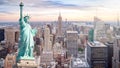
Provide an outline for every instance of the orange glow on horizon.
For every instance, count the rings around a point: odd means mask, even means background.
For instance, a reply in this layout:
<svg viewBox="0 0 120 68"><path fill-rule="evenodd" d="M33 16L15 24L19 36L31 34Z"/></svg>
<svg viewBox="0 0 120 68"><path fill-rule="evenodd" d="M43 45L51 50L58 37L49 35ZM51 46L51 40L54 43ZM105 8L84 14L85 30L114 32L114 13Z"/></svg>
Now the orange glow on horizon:
<svg viewBox="0 0 120 68"><path fill-rule="evenodd" d="M64 10L66 11L61 12L62 19L64 22L67 18L68 21L93 21L93 17L95 16L95 13L88 11L90 12L86 12L80 11L82 12L78 11L72 11L66 10L68 11ZM30 20L31 21L57 21L58 19L58 15L59 15L56 10L55 12L51 14L52 13L48 13L44 12L42 15L42 13L38 13L34 14L35 13L31 13L27 14L31 17ZM16 14L0 14L0 21L9 21L7 22L12 21L18 21L19 19L19 13L14 13ZM100 12L102 13L98 13L97 17L104 21L116 21L116 17L115 13L108 13ZM25 11L24 13L26 13Z"/></svg>

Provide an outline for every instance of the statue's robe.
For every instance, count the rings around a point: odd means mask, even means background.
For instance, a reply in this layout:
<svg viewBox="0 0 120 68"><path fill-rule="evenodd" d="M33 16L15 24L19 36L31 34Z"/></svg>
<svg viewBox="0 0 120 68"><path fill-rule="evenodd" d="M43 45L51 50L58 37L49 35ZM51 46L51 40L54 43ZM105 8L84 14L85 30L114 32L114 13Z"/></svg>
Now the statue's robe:
<svg viewBox="0 0 120 68"><path fill-rule="evenodd" d="M34 37L36 33L36 30L31 28L30 24L24 21L24 19L20 19L19 21L20 27L20 35L19 46L18 44L19 49L18 53L17 60L24 59L29 59L33 58L33 54L34 44L33 36Z"/></svg>

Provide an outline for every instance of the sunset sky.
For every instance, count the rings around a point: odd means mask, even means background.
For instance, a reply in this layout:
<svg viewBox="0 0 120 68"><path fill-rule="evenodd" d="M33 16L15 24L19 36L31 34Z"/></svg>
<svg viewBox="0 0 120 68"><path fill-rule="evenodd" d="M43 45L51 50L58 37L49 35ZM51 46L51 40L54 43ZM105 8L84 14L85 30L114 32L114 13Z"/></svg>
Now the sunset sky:
<svg viewBox="0 0 120 68"><path fill-rule="evenodd" d="M116 21L117 14L120 14L120 0L22 0L24 4L24 15L29 15L31 18L30 22L31 21L56 21L58 17L60 11L63 19L63 21L66 19L70 21L93 21L93 17L97 15L98 17L104 21ZM19 18L19 4L21 0L0 0L0 22L4 22L2 21L9 22L13 21L17 22Z"/></svg>

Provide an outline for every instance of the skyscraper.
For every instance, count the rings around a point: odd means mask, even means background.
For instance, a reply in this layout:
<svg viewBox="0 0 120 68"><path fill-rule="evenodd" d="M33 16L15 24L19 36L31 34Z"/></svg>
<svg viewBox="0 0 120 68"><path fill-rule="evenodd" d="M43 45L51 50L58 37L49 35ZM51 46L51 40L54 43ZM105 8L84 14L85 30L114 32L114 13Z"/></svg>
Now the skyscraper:
<svg viewBox="0 0 120 68"><path fill-rule="evenodd" d="M59 13L58 20L58 34L56 35L61 36L62 36L62 20L61 13Z"/></svg>
<svg viewBox="0 0 120 68"><path fill-rule="evenodd" d="M90 66L90 68L109 68L107 67L108 65L108 55L107 46L97 41L93 41L95 42L88 42L87 45L87 51L86 49L87 53L86 51L87 56L85 57L87 57L87 61Z"/></svg>
<svg viewBox="0 0 120 68"><path fill-rule="evenodd" d="M78 38L78 32L76 31L67 31L67 41L66 39L67 44L67 48L68 52L67 51L67 56L69 56L74 55L72 56L77 57L78 51L78 46L77 42Z"/></svg>
<svg viewBox="0 0 120 68"><path fill-rule="evenodd" d="M52 46L52 42L50 40L50 30L48 26L45 27L44 36L44 42L43 51L41 55L40 62L41 65L45 65L44 64L48 66L50 66L50 64L53 60L53 55Z"/></svg>
<svg viewBox="0 0 120 68"><path fill-rule="evenodd" d="M106 37L104 24L104 21L103 21L97 17L94 17L94 40L100 41L101 39Z"/></svg>
<svg viewBox="0 0 120 68"><path fill-rule="evenodd" d="M17 64L16 63L16 59L15 61L16 57L14 54L8 54L5 59L5 63L4 68L13 68L13 65Z"/></svg>
<svg viewBox="0 0 120 68"><path fill-rule="evenodd" d="M113 53L112 64L112 68L120 68L120 37L118 37L117 39L116 37L113 48Z"/></svg>
<svg viewBox="0 0 120 68"><path fill-rule="evenodd" d="M120 68L120 27L118 26L114 27L117 28L113 31L115 31L115 38L113 48L113 53L112 64L112 68Z"/></svg>
<svg viewBox="0 0 120 68"><path fill-rule="evenodd" d="M45 27L44 36L44 46L43 50L46 51L51 51L52 45L51 46L50 35L50 30L48 26Z"/></svg>
<svg viewBox="0 0 120 68"><path fill-rule="evenodd" d="M57 42L57 43L54 44L53 48L54 58L57 58L59 54L60 55L61 55L63 50L63 48L61 44Z"/></svg>
<svg viewBox="0 0 120 68"><path fill-rule="evenodd" d="M4 28L0 28L0 41L3 41L5 37L4 38L5 29Z"/></svg>
<svg viewBox="0 0 120 68"><path fill-rule="evenodd" d="M112 68L112 63L113 51L113 43L111 42L106 43L105 44L108 48L108 68Z"/></svg>
<svg viewBox="0 0 120 68"><path fill-rule="evenodd" d="M5 39L6 43L13 45L16 43L18 43L19 35L19 30L15 28L9 27L10 28L5 28Z"/></svg>

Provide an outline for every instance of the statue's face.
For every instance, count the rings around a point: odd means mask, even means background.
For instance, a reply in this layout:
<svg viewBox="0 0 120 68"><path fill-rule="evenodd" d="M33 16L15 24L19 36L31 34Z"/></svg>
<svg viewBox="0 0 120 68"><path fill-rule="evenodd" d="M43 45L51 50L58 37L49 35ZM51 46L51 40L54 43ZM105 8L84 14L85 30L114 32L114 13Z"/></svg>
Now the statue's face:
<svg viewBox="0 0 120 68"><path fill-rule="evenodd" d="M25 16L24 19L25 23L30 23L28 22L30 18L29 16Z"/></svg>

